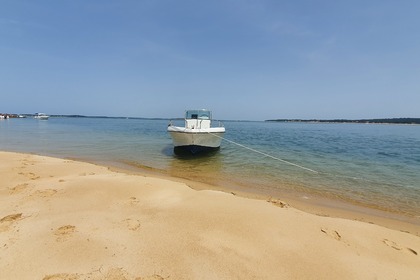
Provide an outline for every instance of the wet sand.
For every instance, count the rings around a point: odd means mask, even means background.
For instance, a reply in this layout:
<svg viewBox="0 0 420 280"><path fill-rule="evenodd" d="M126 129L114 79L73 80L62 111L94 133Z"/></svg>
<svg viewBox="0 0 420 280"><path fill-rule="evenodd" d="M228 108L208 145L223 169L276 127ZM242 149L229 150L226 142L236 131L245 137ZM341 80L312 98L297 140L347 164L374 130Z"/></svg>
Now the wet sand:
<svg viewBox="0 0 420 280"><path fill-rule="evenodd" d="M414 224L412 234L395 225L394 229L356 220L316 215L291 207L292 202L277 198L264 200L252 199L214 190L194 190L185 183L176 180L115 172L106 167L70 160L16 153L0 152L0 270L2 279L362 279L416 279L420 273L420 238Z"/></svg>

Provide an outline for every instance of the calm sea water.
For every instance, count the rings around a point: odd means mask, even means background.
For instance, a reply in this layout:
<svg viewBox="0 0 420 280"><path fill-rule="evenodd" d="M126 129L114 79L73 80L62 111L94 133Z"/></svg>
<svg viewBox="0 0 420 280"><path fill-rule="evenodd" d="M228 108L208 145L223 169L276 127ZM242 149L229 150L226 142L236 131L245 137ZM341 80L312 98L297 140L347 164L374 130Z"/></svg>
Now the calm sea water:
<svg viewBox="0 0 420 280"><path fill-rule="evenodd" d="M50 118L47 122L28 118L0 120L0 150L8 151L27 152L113 164L125 164L137 168L146 168L167 174L212 184L234 190L274 195L294 194L303 197L319 196L336 199L417 218L420 218L420 126L402 125L349 124L288 123L225 121L227 139L271 156L265 156L227 141L223 141L220 151L210 156L194 158L185 158L174 156L172 142L166 131L168 120L79 118ZM285 161L316 171L314 172L289 164Z"/></svg>

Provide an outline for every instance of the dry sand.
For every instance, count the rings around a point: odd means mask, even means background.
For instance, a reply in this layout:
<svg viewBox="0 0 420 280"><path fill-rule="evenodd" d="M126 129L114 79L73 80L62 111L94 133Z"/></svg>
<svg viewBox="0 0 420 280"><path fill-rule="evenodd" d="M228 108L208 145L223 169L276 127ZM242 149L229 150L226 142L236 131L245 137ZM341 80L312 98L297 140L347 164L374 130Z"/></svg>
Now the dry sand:
<svg viewBox="0 0 420 280"><path fill-rule="evenodd" d="M183 183L157 178L113 172L107 168L86 163L34 155L0 152L0 279L227 279L420 279L420 236L371 224L352 220L318 216L289 207L286 203L276 200L269 202L244 198L221 192L204 190L200 191L193 190Z"/></svg>

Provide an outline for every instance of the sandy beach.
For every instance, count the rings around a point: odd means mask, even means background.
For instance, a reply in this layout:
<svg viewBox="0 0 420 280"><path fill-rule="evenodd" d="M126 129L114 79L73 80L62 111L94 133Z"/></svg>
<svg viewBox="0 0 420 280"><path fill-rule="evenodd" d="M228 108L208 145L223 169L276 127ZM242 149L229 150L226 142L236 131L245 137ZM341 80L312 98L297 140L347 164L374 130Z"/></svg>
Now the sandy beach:
<svg viewBox="0 0 420 280"><path fill-rule="evenodd" d="M241 279L418 279L420 272L420 237L413 233L349 219L326 217L312 214L290 207L287 201L275 199L268 201L245 198L218 191L190 189L187 184L173 180L116 172L104 167L82 162L20 153L0 152L0 279Z"/></svg>

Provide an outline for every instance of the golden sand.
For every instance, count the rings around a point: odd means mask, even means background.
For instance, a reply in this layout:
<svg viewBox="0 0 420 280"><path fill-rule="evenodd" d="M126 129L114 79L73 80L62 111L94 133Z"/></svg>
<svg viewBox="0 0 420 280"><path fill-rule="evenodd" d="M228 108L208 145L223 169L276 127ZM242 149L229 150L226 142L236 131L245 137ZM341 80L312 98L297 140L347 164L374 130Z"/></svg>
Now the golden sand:
<svg viewBox="0 0 420 280"><path fill-rule="evenodd" d="M217 191L191 189L185 183L148 176L132 175L111 171L107 168L82 162L24 154L0 152L0 279L228 279L418 279L420 272L420 237L414 234L354 220L318 216L292 208L286 202L275 199L267 201L244 198Z"/></svg>

